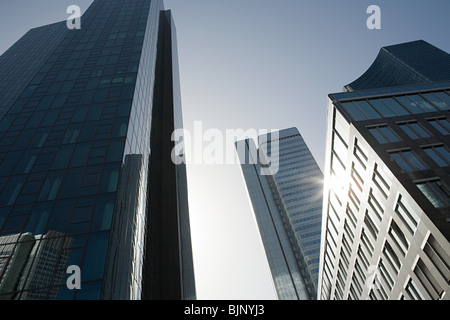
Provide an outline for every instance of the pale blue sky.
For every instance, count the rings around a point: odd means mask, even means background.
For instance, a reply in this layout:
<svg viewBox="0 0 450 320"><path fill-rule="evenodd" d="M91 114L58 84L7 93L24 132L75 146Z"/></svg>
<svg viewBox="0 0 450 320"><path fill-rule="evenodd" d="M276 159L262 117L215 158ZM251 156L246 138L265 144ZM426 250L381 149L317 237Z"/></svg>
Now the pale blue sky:
<svg viewBox="0 0 450 320"><path fill-rule="evenodd" d="M341 0L165 0L165 7L172 10L177 28L183 110L185 129L193 130L194 121L203 121L203 128L232 129L280 129L296 126L299 130L322 169L325 157L326 111L327 94L338 91L361 75L375 59L380 47L418 39L422 39L450 53L449 28L450 0ZM188 169L190 206L198 299L270 299L274 297L265 259L243 179L238 165L189 165ZM72 4L79 5L83 12L93 0L0 0L0 53L4 52L30 28L67 19L66 8ZM381 30L368 30L366 8L373 3L381 8Z"/></svg>

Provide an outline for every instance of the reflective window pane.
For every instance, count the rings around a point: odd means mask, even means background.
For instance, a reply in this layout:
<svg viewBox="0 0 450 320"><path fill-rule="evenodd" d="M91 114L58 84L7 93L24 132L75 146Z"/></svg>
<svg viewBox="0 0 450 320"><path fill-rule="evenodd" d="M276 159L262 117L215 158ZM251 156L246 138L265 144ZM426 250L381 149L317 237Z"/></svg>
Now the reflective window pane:
<svg viewBox="0 0 450 320"><path fill-rule="evenodd" d="M419 106L406 96L399 96L401 97L396 97L396 100L400 102L411 114L419 114L424 112Z"/></svg>
<svg viewBox="0 0 450 320"><path fill-rule="evenodd" d="M411 100L415 102L424 112L434 112L438 110L430 104L426 101L420 96L416 94L417 95L413 95L409 96Z"/></svg>
<svg viewBox="0 0 450 320"><path fill-rule="evenodd" d="M450 194L448 188L441 183L443 182L439 181L430 181L423 183L416 184L419 189L427 198L433 205L434 207L438 208L448 206L450 203Z"/></svg>
<svg viewBox="0 0 450 320"><path fill-rule="evenodd" d="M366 101L355 101L357 102L353 102L359 107L359 109L366 114L369 119L376 119L381 118L380 114L378 114L374 108Z"/></svg>
<svg viewBox="0 0 450 320"><path fill-rule="evenodd" d="M441 92L441 95L438 95L439 93L438 94L432 93L423 94L423 97L429 101L440 110L445 110L450 109L450 105L447 104L446 101L441 99L440 97L443 97L441 98L445 99L446 94Z"/></svg>
<svg viewBox="0 0 450 320"><path fill-rule="evenodd" d="M407 162L400 154L401 153L394 153L396 154L391 154L391 156L394 160L399 166L401 169L407 172L409 172L413 171L413 170L409 164Z"/></svg>
<svg viewBox="0 0 450 320"><path fill-rule="evenodd" d="M377 111L379 113L384 117L392 117L396 115L384 102L378 99L372 99L374 100L369 100L370 104L374 106L374 107Z"/></svg>
<svg viewBox="0 0 450 320"><path fill-rule="evenodd" d="M438 119L434 120L430 120L429 123L442 134L445 135L449 134L450 132L450 124L448 120L446 119Z"/></svg>
<svg viewBox="0 0 450 320"><path fill-rule="evenodd" d="M365 120L369 119L368 118L353 102L349 102L345 103L342 103L342 105L347 114L351 117L356 121Z"/></svg>
<svg viewBox="0 0 450 320"><path fill-rule="evenodd" d="M392 98L383 98L385 99L380 99L397 115L408 115L409 113L405 108L398 103Z"/></svg>
<svg viewBox="0 0 450 320"><path fill-rule="evenodd" d="M381 134L377 128L372 128L374 129L369 129L369 131L376 139L380 144L383 144L388 142L386 138Z"/></svg>
<svg viewBox="0 0 450 320"><path fill-rule="evenodd" d="M396 142L400 140L398 138L389 127L380 127L379 129L382 133L387 139L390 142Z"/></svg>

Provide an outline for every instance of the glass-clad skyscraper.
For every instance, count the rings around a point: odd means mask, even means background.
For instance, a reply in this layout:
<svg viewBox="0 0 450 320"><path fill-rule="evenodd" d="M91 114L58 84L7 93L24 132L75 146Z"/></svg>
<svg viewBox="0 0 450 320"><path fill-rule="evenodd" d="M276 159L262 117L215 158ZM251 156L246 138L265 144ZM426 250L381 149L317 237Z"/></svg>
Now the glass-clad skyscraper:
<svg viewBox="0 0 450 320"><path fill-rule="evenodd" d="M321 252L318 299L371 299L375 300L398 299L449 299L450 255L450 126L449 118L450 102L450 55L422 40L382 48L381 55L360 79L345 87L349 91L329 95L328 106L328 123Z"/></svg>
<svg viewBox="0 0 450 320"><path fill-rule="evenodd" d="M173 143L168 133L182 126L175 30L170 11L164 11L162 0L95 0L81 18L81 29L68 29L66 21L32 29L0 57L0 246L0 299L195 299L195 290L187 195L186 170L183 165L176 166L170 159ZM66 284L68 265L80 267L81 289L69 289Z"/></svg>
<svg viewBox="0 0 450 320"><path fill-rule="evenodd" d="M259 136L257 147L251 138L237 142L236 146L240 161L242 170L270 269L277 298L281 300L307 300L316 298L317 290L321 224L323 175L302 137L295 127Z"/></svg>
<svg viewBox="0 0 450 320"><path fill-rule="evenodd" d="M449 57L447 53L422 40L418 40L397 45L392 45L381 48L375 60L366 72L360 77L351 83L345 86L345 91L352 91L372 89L429 83L449 81L450 68Z"/></svg>

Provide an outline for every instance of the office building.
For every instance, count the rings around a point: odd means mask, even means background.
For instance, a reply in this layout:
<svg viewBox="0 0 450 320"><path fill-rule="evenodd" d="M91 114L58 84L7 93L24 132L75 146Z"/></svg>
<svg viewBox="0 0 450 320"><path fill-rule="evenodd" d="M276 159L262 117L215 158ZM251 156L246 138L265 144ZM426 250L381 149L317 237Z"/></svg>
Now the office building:
<svg viewBox="0 0 450 320"><path fill-rule="evenodd" d="M318 273L322 203L323 175L302 137L296 128L290 128L281 131L259 136L257 146L253 140L249 139L237 142L236 146L240 161L243 174L265 251L277 298L281 300L308 300L316 298Z"/></svg>
<svg viewBox="0 0 450 320"><path fill-rule="evenodd" d="M65 21L32 29L0 57L0 246L0 299L196 299L187 196L186 168L171 161L171 147L174 143L168 133L182 126L182 121L175 28L170 11L165 11L162 0L95 0L81 18L81 29L69 29ZM69 275L66 271L72 264L80 268L81 289L69 289L66 284Z"/></svg>
<svg viewBox="0 0 450 320"><path fill-rule="evenodd" d="M450 55L422 40L382 48L374 63L362 77L345 87L346 92L330 94L328 98L326 154L323 217L318 299L390 300L449 299L450 259L450 124L449 120L450 100Z"/></svg>

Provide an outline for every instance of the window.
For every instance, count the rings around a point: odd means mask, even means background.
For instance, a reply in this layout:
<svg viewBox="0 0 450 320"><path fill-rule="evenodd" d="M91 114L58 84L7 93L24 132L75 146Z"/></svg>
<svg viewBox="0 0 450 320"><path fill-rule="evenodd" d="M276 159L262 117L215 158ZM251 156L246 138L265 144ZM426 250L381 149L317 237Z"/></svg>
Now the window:
<svg viewBox="0 0 450 320"><path fill-rule="evenodd" d="M409 113L406 109L395 100L392 98L384 98L380 100L382 101L397 115L408 115Z"/></svg>
<svg viewBox="0 0 450 320"><path fill-rule="evenodd" d="M365 215L364 220L364 222L368 230L371 234L375 240L377 240L378 234L378 228L371 218L369 214L367 209Z"/></svg>
<svg viewBox="0 0 450 320"><path fill-rule="evenodd" d="M404 150L406 151L401 151L390 153L390 154L392 158L397 164L400 168L406 172L410 172L418 170L422 170L426 169L424 165L420 161L410 150Z"/></svg>
<svg viewBox="0 0 450 320"><path fill-rule="evenodd" d="M357 171L355 167L355 163L352 164L352 169L351 174L352 180L356 186L361 192L362 190L362 185L364 185L364 181L363 180Z"/></svg>
<svg viewBox="0 0 450 320"><path fill-rule="evenodd" d="M337 135L335 131L333 134L333 150L339 158L341 161L345 161L347 156L347 147L345 143L338 134Z"/></svg>
<svg viewBox="0 0 450 320"><path fill-rule="evenodd" d="M374 255L373 254L374 248L374 246L370 240L367 236L366 231L365 233L365 228L362 228L361 235L361 242L366 249L370 256Z"/></svg>
<svg viewBox="0 0 450 320"><path fill-rule="evenodd" d="M349 226L347 222L347 218L344 223L344 230L346 233L351 242L352 244L354 239L354 234L350 227Z"/></svg>
<svg viewBox="0 0 450 320"><path fill-rule="evenodd" d="M417 277L419 281L433 300L437 300L443 297L445 293L443 289L441 284L437 281L433 273L429 269L422 259L420 257L414 269L414 273Z"/></svg>
<svg viewBox="0 0 450 320"><path fill-rule="evenodd" d="M448 206L450 203L450 192L447 186L443 184L440 180L435 180L433 181L428 181L419 183L415 183L419 189L428 199L432 203L434 207L438 208Z"/></svg>
<svg viewBox="0 0 450 320"><path fill-rule="evenodd" d="M350 185L349 190L349 197L350 199L353 203L357 209L356 211L359 211L360 201L356 194L355 193L352 187L352 185Z"/></svg>
<svg viewBox="0 0 450 320"><path fill-rule="evenodd" d="M396 97L396 99L406 108L413 114L417 114L424 113L424 109L423 111L417 104L412 101L406 96L405 96Z"/></svg>
<svg viewBox="0 0 450 320"><path fill-rule="evenodd" d="M406 237L405 235L397 224L393 219L391 223L389 230L389 235L390 235L393 242L397 247L399 249L403 256L406 256L407 251L409 247L409 242Z"/></svg>
<svg viewBox="0 0 450 320"><path fill-rule="evenodd" d="M373 191L373 190L371 187L369 194L368 203L374 213L379 220L380 221L382 220L382 216L385 210L384 211L384 207L381 203L377 198Z"/></svg>
<svg viewBox="0 0 450 320"><path fill-rule="evenodd" d="M375 110L367 101L363 100L361 101L356 101L354 102L358 107L361 110L366 114L369 119L378 119L382 117L375 111Z"/></svg>
<svg viewBox="0 0 450 320"><path fill-rule="evenodd" d="M56 173L52 173L47 177L43 186L40 193L38 201L45 200L53 200L55 199L60 187L61 183L61 174L57 172Z"/></svg>
<svg viewBox="0 0 450 320"><path fill-rule="evenodd" d="M396 115L384 102L379 99L375 99L373 100L369 100L369 101L378 112L379 113L384 117L392 117Z"/></svg>
<svg viewBox="0 0 450 320"><path fill-rule="evenodd" d="M354 149L353 153L357 159L358 159L360 164L363 166L364 170L366 169L366 165L368 160L367 154L368 154L366 149L359 143L358 139L355 138L355 142Z"/></svg>
<svg viewBox="0 0 450 320"><path fill-rule="evenodd" d="M420 95L416 94L414 95L409 96L411 100L412 100L421 108L426 112L433 112L438 110L429 103L423 99Z"/></svg>
<svg viewBox="0 0 450 320"><path fill-rule="evenodd" d="M443 101L449 106L450 106L450 95L445 93L446 92L434 92L433 94L438 98Z"/></svg>
<svg viewBox="0 0 450 320"><path fill-rule="evenodd" d="M387 259L388 262L391 266L396 274L397 276L399 272L401 267L401 263L395 252L389 243L389 242L386 241L385 246L383 250L383 253Z"/></svg>
<svg viewBox="0 0 450 320"><path fill-rule="evenodd" d="M353 120L358 121L362 120L366 120L369 118L352 102L348 102L346 103L341 103L343 107L347 114L353 118Z"/></svg>
<svg viewBox="0 0 450 320"><path fill-rule="evenodd" d="M441 133L441 134L446 135L450 133L450 123L447 119L443 118L439 119L437 119L429 120L429 123L437 130Z"/></svg>
<svg viewBox="0 0 450 320"><path fill-rule="evenodd" d="M410 123L405 123L399 124L399 127L412 139L426 138L430 137L430 136L427 131L424 130L421 125L416 122L408 122Z"/></svg>
<svg viewBox="0 0 450 320"><path fill-rule="evenodd" d="M439 166L444 167L448 166L450 163L450 152L442 145L440 146L432 146L424 148L424 150L427 154L428 156L432 158L434 162L439 165Z"/></svg>
<svg viewBox="0 0 450 320"><path fill-rule="evenodd" d="M419 291L416 285L413 281L414 280L410 279L405 289L405 291L411 300L424 300L423 294Z"/></svg>
<svg viewBox="0 0 450 320"><path fill-rule="evenodd" d="M369 132L373 135L380 144L396 142L400 141L396 134L393 132L391 128L386 125L383 126L368 128Z"/></svg>
<svg viewBox="0 0 450 320"><path fill-rule="evenodd" d="M450 105L447 104L445 100L445 96L449 97L445 94L446 93L440 92L436 94L435 93L431 93L423 94L423 97L429 101L440 110L446 110L450 108ZM450 100L450 99L447 98L447 101ZM444 95L439 95L439 94L443 94ZM443 97L442 98L442 99L439 98Z"/></svg>
<svg viewBox="0 0 450 320"><path fill-rule="evenodd" d="M423 250L428 257L444 279L450 279L450 268L449 264L450 258L440 243L436 240L432 234L430 234L429 238Z"/></svg>
<svg viewBox="0 0 450 320"><path fill-rule="evenodd" d="M354 229L355 227L356 229L356 225L357 219L355 215L352 211L350 207L350 203L347 204L346 212L347 216L352 224Z"/></svg>
<svg viewBox="0 0 450 320"><path fill-rule="evenodd" d="M385 175L381 173L383 169L379 167L378 164L375 164L372 180L376 186L377 186L379 191L383 194L383 196L387 199L390 189L391 182L387 179Z"/></svg>
<svg viewBox="0 0 450 320"><path fill-rule="evenodd" d="M364 269L366 272L370 264L368 259L363 251L361 246L358 247L357 255L359 259L362 263L364 267Z"/></svg>
<svg viewBox="0 0 450 320"><path fill-rule="evenodd" d="M399 198L395 207L395 212L402 222L403 224L411 234L412 235L414 234L418 224L419 219L417 215L414 211L409 208L408 209L403 201L401 196L399 196Z"/></svg>
<svg viewBox="0 0 450 320"><path fill-rule="evenodd" d="M378 270L380 271L379 273L390 290L392 290L392 288L394 285L394 281L391 275L385 265L383 259L380 259L379 268Z"/></svg>

